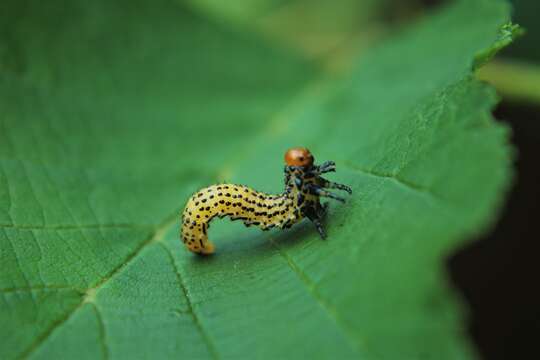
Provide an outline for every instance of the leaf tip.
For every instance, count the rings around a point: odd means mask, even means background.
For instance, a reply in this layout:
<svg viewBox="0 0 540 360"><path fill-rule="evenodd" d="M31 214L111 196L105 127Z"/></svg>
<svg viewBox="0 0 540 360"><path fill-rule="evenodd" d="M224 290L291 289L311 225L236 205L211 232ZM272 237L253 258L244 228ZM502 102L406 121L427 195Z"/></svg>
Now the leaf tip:
<svg viewBox="0 0 540 360"><path fill-rule="evenodd" d="M509 21L501 26L492 45L476 54L473 64L473 72L488 62L501 50L510 44L516 39L525 34L525 29L519 25Z"/></svg>

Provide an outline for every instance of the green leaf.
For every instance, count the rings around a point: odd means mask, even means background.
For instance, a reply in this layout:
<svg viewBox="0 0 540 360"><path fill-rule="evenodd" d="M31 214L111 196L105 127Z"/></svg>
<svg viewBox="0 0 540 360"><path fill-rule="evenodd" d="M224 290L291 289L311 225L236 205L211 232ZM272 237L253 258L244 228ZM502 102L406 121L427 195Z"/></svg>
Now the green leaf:
<svg viewBox="0 0 540 360"><path fill-rule="evenodd" d="M465 334L462 306L448 284L443 257L492 223L509 183L511 158L507 129L494 122L490 114L496 98L492 89L473 79L471 71L477 55L498 47L499 27L509 21L507 4L497 0L458 1L373 48L339 79L330 79L300 56L273 46L255 35L216 24L177 2L31 1L25 6L14 0L0 4L0 212L0 300L0 358L293 358L470 358L474 353ZM338 171L332 179L351 185L355 193L346 205L332 203L327 223L329 239L321 242L311 225L305 222L288 231L264 233L227 222L213 222L210 236L217 246L217 255L201 259L186 251L178 239L178 214L192 191L221 179L245 183L267 192L281 192L283 151L291 145L307 145L319 160L337 160Z"/></svg>
<svg viewBox="0 0 540 360"><path fill-rule="evenodd" d="M524 35L524 30L518 24L507 23L501 27L499 33L498 38L495 42L493 46L478 54L475 60L474 68L476 69L480 67L490 60L498 51L507 46L514 41L517 37Z"/></svg>

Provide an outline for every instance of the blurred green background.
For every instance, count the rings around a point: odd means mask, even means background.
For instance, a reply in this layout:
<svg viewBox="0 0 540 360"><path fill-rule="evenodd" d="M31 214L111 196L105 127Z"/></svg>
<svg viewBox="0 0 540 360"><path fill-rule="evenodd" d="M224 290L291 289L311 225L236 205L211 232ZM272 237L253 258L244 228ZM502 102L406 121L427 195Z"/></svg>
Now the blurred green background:
<svg viewBox="0 0 540 360"><path fill-rule="evenodd" d="M336 4L321 0L307 1L284 1L276 0L238 1L225 3L212 0L190 0L195 6L221 20L255 28L276 41L282 42L293 48L303 51L317 61L325 63L329 68L338 69L346 64L348 59L359 54L362 50L380 41L383 37L398 31L433 8L445 3L443 0L366 0L362 1L342 0ZM524 28L527 35L503 51L498 60L481 70L478 77L494 84L507 101L520 102L536 104L540 103L540 77L537 64L540 60L540 26L537 16L539 12L539 2L532 0L511 0L513 7L513 21Z"/></svg>

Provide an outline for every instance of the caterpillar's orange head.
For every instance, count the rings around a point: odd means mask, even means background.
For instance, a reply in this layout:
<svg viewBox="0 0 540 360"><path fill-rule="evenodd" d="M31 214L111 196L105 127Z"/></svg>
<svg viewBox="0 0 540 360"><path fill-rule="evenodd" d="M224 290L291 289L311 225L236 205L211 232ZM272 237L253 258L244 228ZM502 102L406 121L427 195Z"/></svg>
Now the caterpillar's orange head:
<svg viewBox="0 0 540 360"><path fill-rule="evenodd" d="M307 167L312 166L314 162L314 158L308 149L301 147L296 147L288 150L285 154L285 161L286 165L291 166L298 166Z"/></svg>

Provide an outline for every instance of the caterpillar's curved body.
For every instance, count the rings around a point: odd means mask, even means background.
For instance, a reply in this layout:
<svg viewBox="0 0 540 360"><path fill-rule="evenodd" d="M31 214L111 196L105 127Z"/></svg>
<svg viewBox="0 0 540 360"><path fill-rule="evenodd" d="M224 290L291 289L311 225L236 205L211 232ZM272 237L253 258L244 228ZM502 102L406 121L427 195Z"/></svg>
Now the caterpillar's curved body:
<svg viewBox="0 0 540 360"><path fill-rule="evenodd" d="M312 221L323 238L326 236L321 223L325 210L320 201L320 197L328 197L343 201L343 199L322 188L334 188L352 192L347 186L331 182L321 177L323 173L335 171L335 164L330 161L318 166L313 164L314 158L306 148L292 148L285 155L285 189L282 194L272 195L256 191L243 185L227 184L212 185L197 192L188 201L182 215L181 238L189 250L201 254L210 254L214 252L214 246L208 239L207 233L210 221L216 217L230 216L231 220L242 220L246 226L256 225L265 230L275 227L288 228L306 217Z"/></svg>

